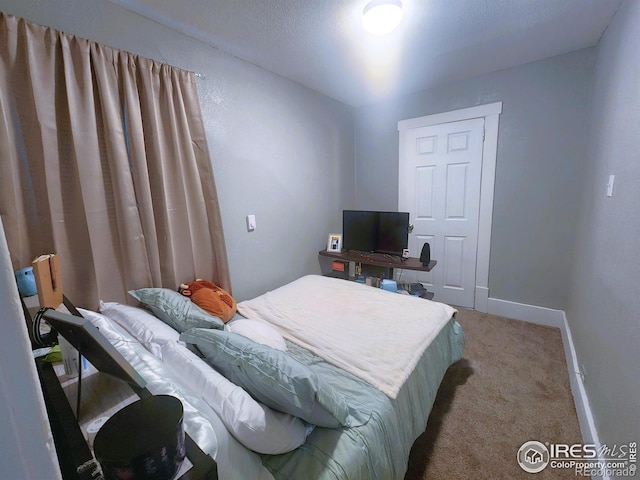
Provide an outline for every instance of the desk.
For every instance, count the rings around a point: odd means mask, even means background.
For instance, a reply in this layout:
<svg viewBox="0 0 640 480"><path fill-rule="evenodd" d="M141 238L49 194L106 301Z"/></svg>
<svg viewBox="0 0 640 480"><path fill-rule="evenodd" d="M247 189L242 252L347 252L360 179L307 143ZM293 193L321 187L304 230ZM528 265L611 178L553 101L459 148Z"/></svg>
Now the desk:
<svg viewBox="0 0 640 480"><path fill-rule="evenodd" d="M385 254L354 251L336 252L332 252L325 250L321 250L318 255L345 262L353 262L384 269L384 278L393 279L393 269L403 269L428 272L432 270L437 264L437 260L431 260L426 266L417 258L412 257L404 259L400 257ZM425 292L421 297L432 300L434 295L433 292ZM344 275L339 277L354 280L347 275ZM368 273L365 268L364 274Z"/></svg>
<svg viewBox="0 0 640 480"><path fill-rule="evenodd" d="M437 260L431 260L427 266L422 265L418 258L411 257L406 259L386 254L353 251L339 252L332 252L325 250L321 250L318 254L337 260L360 263L366 265L381 267L388 269L404 269L429 272L437 265ZM387 278L392 278L392 270L391 275Z"/></svg>

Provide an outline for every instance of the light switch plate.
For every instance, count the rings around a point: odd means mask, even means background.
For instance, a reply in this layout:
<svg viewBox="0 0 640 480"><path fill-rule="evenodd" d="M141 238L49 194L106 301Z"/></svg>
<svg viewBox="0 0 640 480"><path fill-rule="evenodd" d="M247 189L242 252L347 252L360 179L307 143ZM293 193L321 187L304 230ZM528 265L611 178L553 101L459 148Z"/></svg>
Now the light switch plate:
<svg viewBox="0 0 640 480"><path fill-rule="evenodd" d="M612 197L613 196L613 192L615 177L615 175L611 175L610 174L609 179L607 186L607 195L608 197Z"/></svg>
<svg viewBox="0 0 640 480"><path fill-rule="evenodd" d="M256 220L255 215L247 215L246 220L247 225L247 229L250 233L250 231L254 231L256 228Z"/></svg>

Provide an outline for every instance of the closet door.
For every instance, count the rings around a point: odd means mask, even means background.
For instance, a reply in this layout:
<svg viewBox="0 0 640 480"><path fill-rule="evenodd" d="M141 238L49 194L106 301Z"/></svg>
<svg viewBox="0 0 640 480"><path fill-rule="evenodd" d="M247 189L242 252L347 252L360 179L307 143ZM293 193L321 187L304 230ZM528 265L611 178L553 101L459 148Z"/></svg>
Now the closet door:
<svg viewBox="0 0 640 480"><path fill-rule="evenodd" d="M407 129L401 136L402 147L399 168L399 211L410 211L410 221L414 227L409 236L409 247L412 257L419 257L424 242L430 244L432 258L439 262L431 272L404 272L401 281L419 281L435 294L433 300L464 307L474 307L477 254L484 132L484 118L467 120Z"/></svg>

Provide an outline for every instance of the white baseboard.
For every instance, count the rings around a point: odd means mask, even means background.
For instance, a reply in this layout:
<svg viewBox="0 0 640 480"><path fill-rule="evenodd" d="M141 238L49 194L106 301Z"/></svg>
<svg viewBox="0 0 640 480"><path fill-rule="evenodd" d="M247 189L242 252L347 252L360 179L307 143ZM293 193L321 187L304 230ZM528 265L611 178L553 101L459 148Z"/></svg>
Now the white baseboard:
<svg viewBox="0 0 640 480"><path fill-rule="evenodd" d="M574 398L574 402L584 443L593 444L601 446L595 423L588 398L580 372L580 365L573 342L571 331L564 311L561 329L562 337L569 376L571 390ZM609 480L609 476L604 476L600 477L594 476L593 479L602 480ZM598 460L603 461L602 457Z"/></svg>
<svg viewBox="0 0 640 480"><path fill-rule="evenodd" d="M487 313L502 316L535 324L560 328L572 393L583 440L583 443L593 444L600 446L599 438L588 398L580 372L580 363L573 342L570 328L564 311L492 298L488 298L487 304L488 308ZM610 480L608 476L603 477L592 477L599 480Z"/></svg>
<svg viewBox="0 0 640 480"><path fill-rule="evenodd" d="M519 303L515 302L492 298L488 298L488 308L487 313L524 321L536 324L560 328L563 324L564 312L559 310Z"/></svg>

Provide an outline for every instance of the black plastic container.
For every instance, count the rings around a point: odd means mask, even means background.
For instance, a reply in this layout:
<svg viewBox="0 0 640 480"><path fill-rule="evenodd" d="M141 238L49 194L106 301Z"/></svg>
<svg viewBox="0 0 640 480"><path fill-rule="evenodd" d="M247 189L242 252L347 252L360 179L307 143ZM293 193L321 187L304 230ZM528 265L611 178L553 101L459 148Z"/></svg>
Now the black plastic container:
<svg viewBox="0 0 640 480"><path fill-rule="evenodd" d="M168 395L157 395L141 399L125 407L112 416L97 432L94 442L94 454L101 466L105 480L173 480L185 458L185 435L183 425L183 406L179 399Z"/></svg>

